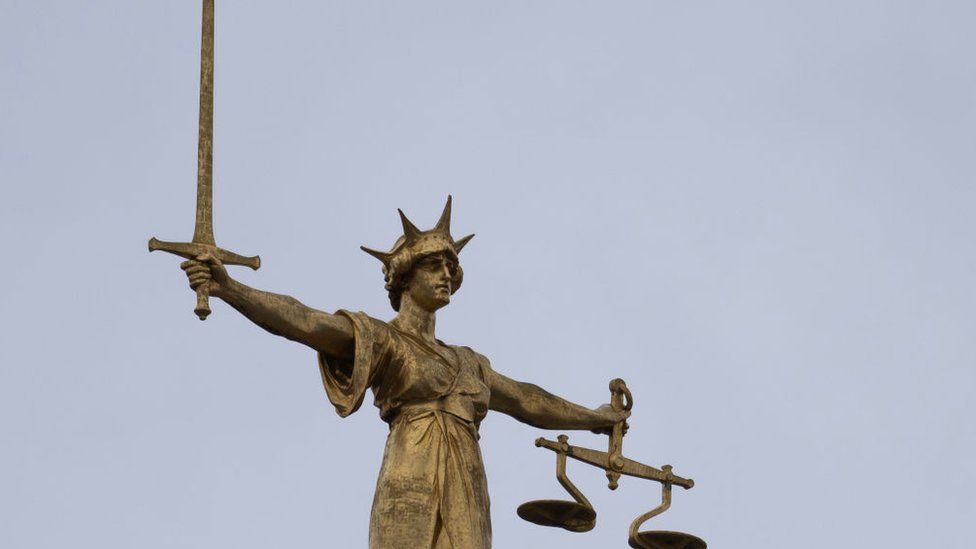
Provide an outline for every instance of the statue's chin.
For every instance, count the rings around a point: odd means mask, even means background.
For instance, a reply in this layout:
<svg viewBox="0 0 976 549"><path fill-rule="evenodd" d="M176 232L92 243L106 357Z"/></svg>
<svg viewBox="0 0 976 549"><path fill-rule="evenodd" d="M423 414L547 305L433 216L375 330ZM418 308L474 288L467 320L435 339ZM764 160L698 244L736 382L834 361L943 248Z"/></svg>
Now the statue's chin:
<svg viewBox="0 0 976 549"><path fill-rule="evenodd" d="M434 299L433 306L432 310L435 311L447 306L450 302L450 296L442 299Z"/></svg>

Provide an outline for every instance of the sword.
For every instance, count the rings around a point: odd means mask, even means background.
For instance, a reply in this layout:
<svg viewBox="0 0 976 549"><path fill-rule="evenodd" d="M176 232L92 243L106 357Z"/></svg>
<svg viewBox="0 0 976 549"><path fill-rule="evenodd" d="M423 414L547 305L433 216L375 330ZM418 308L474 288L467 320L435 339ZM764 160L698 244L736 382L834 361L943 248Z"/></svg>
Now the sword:
<svg viewBox="0 0 976 549"><path fill-rule="evenodd" d="M212 217L212 157L213 135L213 81L214 59L214 0L203 0L200 87L196 221L192 241L188 243L162 241L152 236L148 243L149 251L162 250L192 260L205 253L209 254L226 264L246 266L256 270L260 267L260 256L246 257L217 247L214 239ZM209 285L203 284L196 288L197 303L194 311L201 320L205 320L211 311L209 305Z"/></svg>

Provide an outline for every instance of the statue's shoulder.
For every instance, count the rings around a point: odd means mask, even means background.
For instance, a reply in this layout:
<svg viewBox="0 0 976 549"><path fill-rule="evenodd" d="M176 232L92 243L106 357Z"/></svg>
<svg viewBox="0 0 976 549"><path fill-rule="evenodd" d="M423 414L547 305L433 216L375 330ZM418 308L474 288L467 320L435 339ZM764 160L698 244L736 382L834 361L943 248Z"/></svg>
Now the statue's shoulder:
<svg viewBox="0 0 976 549"><path fill-rule="evenodd" d="M368 334L372 339L382 341L388 341L395 337L396 330L388 322L369 315L362 311L352 311L341 309L334 312L338 316L346 317L351 322L358 337L360 337Z"/></svg>
<svg viewBox="0 0 976 549"><path fill-rule="evenodd" d="M479 365L483 369L490 370L490 361L486 356L472 349L471 347L459 345L448 345L460 355L467 355L471 360Z"/></svg>

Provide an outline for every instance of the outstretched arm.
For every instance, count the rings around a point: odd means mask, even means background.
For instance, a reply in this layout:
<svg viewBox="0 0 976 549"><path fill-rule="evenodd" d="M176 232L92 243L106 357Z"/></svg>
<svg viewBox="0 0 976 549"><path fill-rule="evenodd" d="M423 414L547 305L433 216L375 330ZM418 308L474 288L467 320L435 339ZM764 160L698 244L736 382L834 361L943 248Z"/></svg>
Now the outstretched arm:
<svg viewBox="0 0 976 549"><path fill-rule="evenodd" d="M203 255L196 260L184 262L181 266L186 272L193 290L202 284L208 284L212 296L222 299L253 322L269 332L303 344L331 356L342 357L352 355L354 338L351 322L345 317L330 314L308 307L290 296L257 290L232 279L220 261L209 255Z"/></svg>
<svg viewBox="0 0 976 549"><path fill-rule="evenodd" d="M490 409L504 413L522 422L538 428L549 429L604 430L629 417L630 411L614 411L608 404L596 409L586 408L556 396L535 385L514 380L492 370Z"/></svg>

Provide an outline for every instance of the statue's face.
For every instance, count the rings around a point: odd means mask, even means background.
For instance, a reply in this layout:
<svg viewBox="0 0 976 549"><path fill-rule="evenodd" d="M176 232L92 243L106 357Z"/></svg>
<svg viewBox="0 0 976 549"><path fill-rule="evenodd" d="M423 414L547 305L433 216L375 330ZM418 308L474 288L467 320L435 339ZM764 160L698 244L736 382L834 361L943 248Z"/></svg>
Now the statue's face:
<svg viewBox="0 0 976 549"><path fill-rule="evenodd" d="M453 258L443 252L424 257L414 265L411 277L405 292L409 294L415 303L429 311L434 311L449 304L452 292L452 278L456 270L456 264Z"/></svg>

